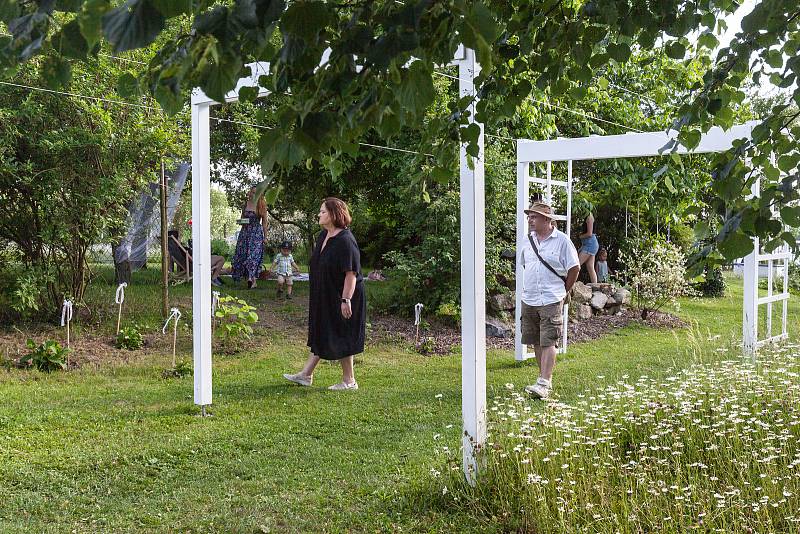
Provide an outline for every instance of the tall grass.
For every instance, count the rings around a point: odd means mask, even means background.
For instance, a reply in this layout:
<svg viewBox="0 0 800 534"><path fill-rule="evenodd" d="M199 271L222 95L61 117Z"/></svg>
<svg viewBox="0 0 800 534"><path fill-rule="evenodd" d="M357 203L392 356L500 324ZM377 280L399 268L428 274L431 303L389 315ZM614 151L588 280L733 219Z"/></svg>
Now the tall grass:
<svg viewBox="0 0 800 534"><path fill-rule="evenodd" d="M587 390L572 403L533 401L508 383L508 393L494 398L490 405L490 435L483 456L483 468L477 487L466 485L460 472L460 458L442 450L450 460L449 473L440 476L442 492L440 504L457 507L495 529L540 532L797 532L800 528L800 415L796 406L800 391L800 345L790 345L760 357L756 364L736 360L694 365L660 381L643 376L634 381L623 379L596 390Z"/></svg>

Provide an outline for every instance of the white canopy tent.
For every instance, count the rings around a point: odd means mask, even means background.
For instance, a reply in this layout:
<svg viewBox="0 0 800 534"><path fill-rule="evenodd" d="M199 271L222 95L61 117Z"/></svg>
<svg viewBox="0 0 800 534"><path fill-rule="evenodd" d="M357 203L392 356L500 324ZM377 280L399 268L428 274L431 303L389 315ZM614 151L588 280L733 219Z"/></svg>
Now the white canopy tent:
<svg viewBox="0 0 800 534"><path fill-rule="evenodd" d="M572 161L662 156L671 151L664 149L676 142L677 131L665 132L629 133L621 135L597 136L541 141L517 140L517 250L521 250L527 239L527 220L523 212L530 198L530 185L543 186L545 200L552 201L552 187L557 186L566 188L566 220L570 222L573 178ZM788 286L788 267L791 256L788 244L769 254L762 253L759 240L755 239L753 252L745 258L744 282L743 349L750 354L763 344L787 338ZM716 126L703 135L696 149L689 150L678 144L675 150L678 154L693 153L711 153L729 150L736 139L749 138L755 123L747 123L725 131ZM516 308L515 359L521 361L533 356L521 342L520 316L523 285L521 254L517 254L516 277ZM766 296L759 298L758 277L758 264L768 263L768 287ZM775 336L772 331L772 307L775 302L782 302L781 332ZM552 169L554 162L565 162L567 166L567 181L552 180ZM761 304L767 306L765 337L759 340L758 308ZM774 293L773 266L782 267L784 292ZM546 174L542 178L531 173L531 166L537 163L546 163ZM568 308L564 306L564 328L561 352L566 351ZM753 185L752 194L758 195L760 184ZM566 231L569 236L569 222Z"/></svg>
<svg viewBox="0 0 800 534"><path fill-rule="evenodd" d="M461 227L462 376L463 459L465 475L472 481L476 470L476 454L486 440L486 389L485 370L486 351L485 328L485 251L484 142L483 125L474 120L477 97L474 80L481 71L473 50L460 46L451 64L459 67L459 91L461 97L472 96L470 121L479 126L479 156L470 162L464 145L460 148ZM210 108L218 103L196 88L192 94L192 180L193 296L194 403L201 406L203 415L212 401L212 373L210 257ZM251 75L239 80L235 89L226 95L225 102L236 102L241 87L254 87L259 89L259 98L269 93L258 85L258 77L269 72L269 63L250 63ZM320 68L324 68L328 58L327 52L320 63Z"/></svg>

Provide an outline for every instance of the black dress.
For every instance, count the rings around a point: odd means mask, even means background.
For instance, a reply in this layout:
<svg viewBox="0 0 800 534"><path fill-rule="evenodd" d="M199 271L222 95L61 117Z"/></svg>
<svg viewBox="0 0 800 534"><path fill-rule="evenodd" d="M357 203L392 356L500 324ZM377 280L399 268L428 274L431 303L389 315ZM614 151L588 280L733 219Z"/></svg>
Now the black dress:
<svg viewBox="0 0 800 534"><path fill-rule="evenodd" d="M363 352L365 340L366 312L366 300L360 263L360 252L354 236L349 229L345 229L329 239L323 251L322 246L328 231L323 230L318 237L310 262L310 285L308 345L313 353L322 359L337 360ZM341 314L341 301L346 271L353 271L356 275L355 290L351 300L352 315L350 319L344 319Z"/></svg>

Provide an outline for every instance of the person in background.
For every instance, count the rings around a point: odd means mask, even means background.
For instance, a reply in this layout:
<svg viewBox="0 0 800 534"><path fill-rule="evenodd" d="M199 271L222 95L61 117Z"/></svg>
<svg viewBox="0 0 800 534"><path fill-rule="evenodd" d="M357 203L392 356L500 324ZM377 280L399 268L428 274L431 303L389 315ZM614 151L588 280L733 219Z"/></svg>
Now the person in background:
<svg viewBox="0 0 800 534"><path fill-rule="evenodd" d="M595 256L600 248L598 239L594 231L594 217L590 212L583 223L582 233L578 236L581 240L581 247L578 253L579 262L581 266L586 265L589 278L591 283L597 283L597 274L595 270Z"/></svg>
<svg viewBox="0 0 800 534"><path fill-rule="evenodd" d="M303 369L295 374L283 374L285 379L303 386L312 386L314 369L321 359L340 361L342 369L342 381L327 388L331 390L358 390L358 385L354 376L353 364L354 356L364 351L366 320L366 295L361 271L359 247L350 229L351 217L347 205L340 199L330 197L325 199L320 207L319 222L323 229L318 238L310 261L309 284L310 290L309 303L308 344L311 352Z"/></svg>
<svg viewBox="0 0 800 534"><path fill-rule="evenodd" d="M539 368L539 376L535 384L526 386L525 391L536 398L545 399L550 396L552 389L552 375L556 358L556 348L562 339L563 317L563 301L577 279L580 269L577 252L567 235L555 228L554 221L555 216L550 205L542 202L535 202L525 212L532 230L520 246L522 250L523 282L521 324L522 344L533 345Z"/></svg>
<svg viewBox="0 0 800 534"><path fill-rule="evenodd" d="M280 253L276 254L272 264L271 271L277 275L277 291L276 298L281 298L285 285L286 291L286 299L292 299L292 294L293 282L292 275L299 273L299 268L295 262L291 252L291 243L285 241L281 244Z"/></svg>
<svg viewBox="0 0 800 534"><path fill-rule="evenodd" d="M265 200L262 196L255 198L256 188L254 187L249 190L246 203L242 212L242 219L243 225L238 237L235 253L232 262L232 278L237 281L243 278L247 280L248 288L255 288L257 279L261 273L264 251L264 246L268 229L268 218Z"/></svg>
<svg viewBox="0 0 800 534"><path fill-rule="evenodd" d="M607 258L608 256L606 248L601 248L597 255L597 260L595 263L597 278L598 282L603 283L608 283L610 279L610 272L607 263Z"/></svg>

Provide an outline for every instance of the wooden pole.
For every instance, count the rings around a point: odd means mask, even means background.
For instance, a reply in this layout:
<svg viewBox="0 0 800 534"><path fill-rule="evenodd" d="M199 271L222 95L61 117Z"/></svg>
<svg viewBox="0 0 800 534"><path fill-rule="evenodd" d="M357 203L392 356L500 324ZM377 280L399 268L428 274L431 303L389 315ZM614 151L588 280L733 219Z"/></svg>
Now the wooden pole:
<svg viewBox="0 0 800 534"><path fill-rule="evenodd" d="M163 159L161 163L160 192L161 237L162 275L162 317L167 317L169 313L169 308L168 273L169 267L167 215L167 184Z"/></svg>

